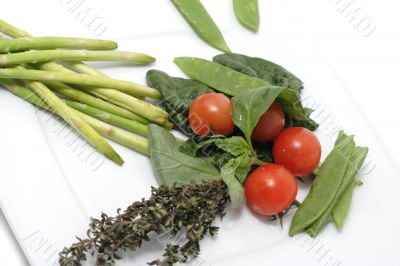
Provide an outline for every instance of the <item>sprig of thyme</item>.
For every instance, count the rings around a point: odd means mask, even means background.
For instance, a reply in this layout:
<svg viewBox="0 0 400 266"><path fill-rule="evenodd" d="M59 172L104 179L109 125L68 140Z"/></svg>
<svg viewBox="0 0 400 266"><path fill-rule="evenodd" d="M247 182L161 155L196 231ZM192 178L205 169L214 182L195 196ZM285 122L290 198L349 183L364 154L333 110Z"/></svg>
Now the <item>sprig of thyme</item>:
<svg viewBox="0 0 400 266"><path fill-rule="evenodd" d="M60 252L60 266L79 266L86 260L88 253L96 257L96 265L114 265L116 260L120 258L118 253L122 251L134 251L141 247L142 241L149 241L149 233L154 232L159 235L168 232L174 235L185 231L185 240L183 245L167 244L163 258L149 263L151 265L172 265L178 262L184 262L199 255L200 250L199 241L208 233L213 236L218 232L218 227L212 226L213 221L218 217L223 217L229 201L229 195L226 187L222 180L216 180L193 185L181 186L152 188L151 198L135 202L122 212L119 208L117 216L111 217L103 213L100 219L91 219L90 228L87 233L88 239L81 239L76 243Z"/></svg>

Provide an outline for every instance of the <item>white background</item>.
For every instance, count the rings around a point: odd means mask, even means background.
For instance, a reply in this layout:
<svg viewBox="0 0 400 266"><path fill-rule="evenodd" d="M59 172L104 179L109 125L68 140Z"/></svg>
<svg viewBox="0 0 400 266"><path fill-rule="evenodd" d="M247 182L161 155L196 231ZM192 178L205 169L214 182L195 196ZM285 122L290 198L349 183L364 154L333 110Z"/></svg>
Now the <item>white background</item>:
<svg viewBox="0 0 400 266"><path fill-rule="evenodd" d="M362 111L364 122L371 126L372 133L384 151L389 154L393 161L393 165L397 165L397 176L400 177L399 173L400 157L398 153L400 146L398 139L400 132L398 110L399 84L398 80L400 68L400 4L396 1L354 1L353 5L357 7L370 17L376 27L375 31L369 36L365 38L363 32L354 28L352 23L337 8L341 0L307 0L303 1L289 0L280 0L309 40L310 45L314 45L326 62L335 70L345 86L349 89L354 101ZM16 24L37 35L77 35L84 36L89 34L83 27L78 32L79 26L72 17L69 23L76 23L70 28L62 27L59 32L47 32L44 17L48 18L47 23L57 23L57 15L67 12L63 4L68 1L53 1L52 5L48 6L49 1L29 1L15 0L9 2L2 8L1 13L2 18ZM0 216L0 257L3 265L28 265L3 216ZM269 9L275 5L271 0L260 0L260 10L262 22L259 35L267 35L270 27L279 27L274 21L274 16L265 16L274 12ZM115 1L109 4L121 6L121 12L134 15L140 11L141 0L132 1ZM224 29L224 21L218 21L218 12L231 12L231 10L217 10L212 0L205 1L205 5L209 8L220 26ZM102 8L106 5L99 5L99 13L112 25L112 20L119 18L108 17L107 9ZM121 36L126 36L131 31L140 29L127 25L121 32ZM88 4L96 8L96 1L86 0ZM160 1L153 0L145 0L155 2L155 8ZM162 16L162 12L158 11L156 13Z"/></svg>

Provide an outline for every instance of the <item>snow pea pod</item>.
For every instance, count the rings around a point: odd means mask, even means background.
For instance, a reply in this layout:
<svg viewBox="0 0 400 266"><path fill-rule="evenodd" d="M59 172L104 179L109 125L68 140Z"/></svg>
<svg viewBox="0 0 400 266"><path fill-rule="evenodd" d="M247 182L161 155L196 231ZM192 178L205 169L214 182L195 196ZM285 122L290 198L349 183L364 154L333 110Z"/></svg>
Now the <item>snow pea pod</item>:
<svg viewBox="0 0 400 266"><path fill-rule="evenodd" d="M259 17L258 0L233 0L233 5L236 17L241 24L248 29L254 32L258 32L259 22Z"/></svg>
<svg viewBox="0 0 400 266"><path fill-rule="evenodd" d="M334 199L331 203L327 210L322 214L320 218L316 221L308 228L307 227L307 232L314 238L320 231L330 216L335 217L334 222L339 230L343 224L343 222L350 204L352 192L347 191L350 189L352 191L353 184L355 179L356 174L361 167L368 152L368 149L364 147L354 147L355 145L352 139L351 142L347 145L352 151L349 157L349 164L346 170L345 175L337 193Z"/></svg>
<svg viewBox="0 0 400 266"><path fill-rule="evenodd" d="M338 201L331 214L333 220L337 228L340 229L343 227L344 221L350 205L353 193L353 191L358 181L354 180L353 179L353 183L346 189L341 197Z"/></svg>
<svg viewBox="0 0 400 266"><path fill-rule="evenodd" d="M230 50L224 39L222 34L218 27L209 14L205 8L199 0L172 0L172 1L176 7L186 20L191 26L194 31L207 43L215 48L225 52L229 52Z"/></svg>
<svg viewBox="0 0 400 266"><path fill-rule="evenodd" d="M318 219L329 206L336 194L343 180L348 164L348 158L340 151L334 148L322 164L314 181L310 191L303 202L299 207L296 212L291 223L289 234L291 236L305 229Z"/></svg>
<svg viewBox="0 0 400 266"><path fill-rule="evenodd" d="M263 80L243 74L234 70L213 62L199 58L193 57L177 57L174 61L181 69L183 72L191 78L199 81L216 90L231 96L236 96L245 90L259 88L265 88L270 86L270 84Z"/></svg>

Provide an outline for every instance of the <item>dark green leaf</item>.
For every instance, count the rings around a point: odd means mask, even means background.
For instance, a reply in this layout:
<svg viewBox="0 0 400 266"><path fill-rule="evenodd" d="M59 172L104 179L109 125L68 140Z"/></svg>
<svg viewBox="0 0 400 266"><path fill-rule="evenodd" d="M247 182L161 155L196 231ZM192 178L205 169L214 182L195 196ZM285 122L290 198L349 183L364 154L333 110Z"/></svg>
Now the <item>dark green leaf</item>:
<svg viewBox="0 0 400 266"><path fill-rule="evenodd" d="M213 90L207 86L197 81L187 79L172 77L162 71L154 70L147 71L147 84L152 87L160 91L161 97L161 105L168 111L170 120L186 135L190 135L192 132L189 126L188 119L188 111L192 101L202 94L213 92Z"/></svg>
<svg viewBox="0 0 400 266"><path fill-rule="evenodd" d="M251 143L251 135L254 128L257 124L262 114L266 112L270 106L282 91L283 89L279 87L273 87L267 88L260 88L249 90L244 91L238 96L232 97L233 109L233 121L236 126L241 129L248 143Z"/></svg>
<svg viewBox="0 0 400 266"><path fill-rule="evenodd" d="M194 182L198 183L200 182L219 178L219 172L210 161L190 156L179 151L179 143L171 133L159 126L152 124L148 126L149 130L149 150L154 172L160 185L164 185L171 186L175 184L180 184L185 185Z"/></svg>
<svg viewBox="0 0 400 266"><path fill-rule="evenodd" d="M315 131L319 126L319 124L312 119L310 118L310 114L311 114L313 110L308 108L304 108L307 118L307 120L297 120L286 115L285 122L285 128L290 127L304 127L312 131Z"/></svg>

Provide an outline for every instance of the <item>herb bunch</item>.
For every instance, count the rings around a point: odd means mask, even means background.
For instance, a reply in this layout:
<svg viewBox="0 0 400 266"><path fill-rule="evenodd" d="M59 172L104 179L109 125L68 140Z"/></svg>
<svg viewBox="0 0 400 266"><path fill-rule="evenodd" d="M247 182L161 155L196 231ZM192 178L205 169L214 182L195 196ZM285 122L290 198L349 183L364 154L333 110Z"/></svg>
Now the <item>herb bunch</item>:
<svg viewBox="0 0 400 266"><path fill-rule="evenodd" d="M180 186L152 188L151 198L135 202L124 211L118 210L118 216L111 217L103 213L100 219L91 219L90 228L87 233L88 239L81 239L76 243L60 252L60 266L81 265L87 258L88 253L96 257L96 265L115 265L115 260L120 259L119 252L134 251L141 247L142 242L150 240L149 233L153 232L159 235L168 232L175 235L183 231L185 232L185 240L182 245L168 244L162 259L157 259L148 264L153 265L172 265L179 262L184 262L199 255L200 249L199 242L208 232L213 237L218 231L218 227L211 225L217 217L223 217L230 200L227 188L223 181L219 179L198 184L192 184L185 186Z"/></svg>

